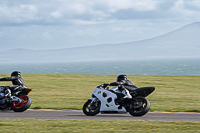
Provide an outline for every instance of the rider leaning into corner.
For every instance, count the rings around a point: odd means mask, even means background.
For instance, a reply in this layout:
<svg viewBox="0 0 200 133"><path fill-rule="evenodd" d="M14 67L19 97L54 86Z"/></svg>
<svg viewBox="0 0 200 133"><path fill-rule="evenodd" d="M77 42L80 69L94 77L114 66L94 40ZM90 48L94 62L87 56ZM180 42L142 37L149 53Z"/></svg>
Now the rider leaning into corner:
<svg viewBox="0 0 200 133"><path fill-rule="evenodd" d="M22 77L21 76L21 72L17 71L13 71L15 72L12 72L10 77L8 77L0 78L0 81L12 81L13 86L6 87L4 88L5 94L5 96L12 99L11 94L11 89L18 89L16 88L21 87L26 88L26 86Z"/></svg>
<svg viewBox="0 0 200 133"><path fill-rule="evenodd" d="M108 85L111 86L118 86L119 90L123 93L122 94L126 95L122 98L126 98L131 99L132 97L130 94L129 90L134 90L138 88L139 87L137 87L129 80L128 80L126 75L119 75L116 80L116 82L114 82L107 84L105 82L104 87L107 87Z"/></svg>

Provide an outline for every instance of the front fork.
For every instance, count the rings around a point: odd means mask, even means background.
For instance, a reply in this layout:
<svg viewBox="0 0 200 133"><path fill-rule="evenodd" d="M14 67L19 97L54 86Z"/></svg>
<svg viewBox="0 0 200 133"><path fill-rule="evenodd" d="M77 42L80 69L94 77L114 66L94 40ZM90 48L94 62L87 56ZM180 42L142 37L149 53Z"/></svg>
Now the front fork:
<svg viewBox="0 0 200 133"><path fill-rule="evenodd" d="M90 104L91 105L95 105L93 104L98 103L98 99L96 98L92 98L89 100L92 100Z"/></svg>
<svg viewBox="0 0 200 133"><path fill-rule="evenodd" d="M96 98L92 98L89 100L92 100L89 105L91 106L89 107L94 107L94 108L98 107L98 103L100 103L97 101L100 101Z"/></svg>

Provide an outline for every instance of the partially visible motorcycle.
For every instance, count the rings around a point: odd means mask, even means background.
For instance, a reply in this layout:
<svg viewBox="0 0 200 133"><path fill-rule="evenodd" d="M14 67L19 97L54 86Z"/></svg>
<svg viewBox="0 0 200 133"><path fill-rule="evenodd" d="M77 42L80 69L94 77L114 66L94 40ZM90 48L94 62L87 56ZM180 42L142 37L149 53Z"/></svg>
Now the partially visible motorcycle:
<svg viewBox="0 0 200 133"><path fill-rule="evenodd" d="M32 91L31 89L25 88L18 86L11 86L13 87L7 86L0 86L0 110L13 110L15 112L22 112L28 109L31 105L32 101L30 97L28 96L26 95L28 95L30 91ZM10 96L7 96L8 91L10 91Z"/></svg>
<svg viewBox="0 0 200 133"><path fill-rule="evenodd" d="M91 98L87 100L85 104L83 106L83 113L88 116L94 116L98 114L100 111L102 114L111 113L125 113L129 112L130 115L135 116L142 116L146 114L149 111L150 107L150 102L145 98L155 90L155 87L142 87L130 90L130 93L132 97L131 99L123 98L124 96L120 90L116 87L109 88L109 86L108 85L105 89L103 86L105 86L103 84L101 85L96 87L92 93Z"/></svg>

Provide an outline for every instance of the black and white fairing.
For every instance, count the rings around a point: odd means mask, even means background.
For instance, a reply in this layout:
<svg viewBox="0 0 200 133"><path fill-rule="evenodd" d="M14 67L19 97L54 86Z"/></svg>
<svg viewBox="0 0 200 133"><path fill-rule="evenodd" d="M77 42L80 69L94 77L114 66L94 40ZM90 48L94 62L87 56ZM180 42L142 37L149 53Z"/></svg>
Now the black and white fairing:
<svg viewBox="0 0 200 133"><path fill-rule="evenodd" d="M92 93L92 97L91 100L95 100L95 98L98 98L99 99L101 103L100 112L114 111L120 113L126 113L127 111L124 107L117 104L116 105L117 94L115 93L120 93L122 92L118 90L118 87L113 87L108 90L104 89L103 89L96 87Z"/></svg>

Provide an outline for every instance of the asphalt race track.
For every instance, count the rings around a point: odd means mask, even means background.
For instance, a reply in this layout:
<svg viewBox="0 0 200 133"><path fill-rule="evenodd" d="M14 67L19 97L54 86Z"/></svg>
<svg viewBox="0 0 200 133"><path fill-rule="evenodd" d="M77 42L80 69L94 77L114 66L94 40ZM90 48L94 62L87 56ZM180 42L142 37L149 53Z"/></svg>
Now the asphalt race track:
<svg viewBox="0 0 200 133"><path fill-rule="evenodd" d="M124 114L103 114L99 113L98 115L94 116L85 116L81 110L71 110L65 109L63 110L28 110L24 112L14 112L9 110L5 111L0 111L0 119L28 119L26 118L37 119L56 120L138 120L165 121L200 121L200 113L184 113L180 112L174 113L170 113L164 112L166 113L156 112L150 112L145 115L141 117L134 117L129 114L130 113Z"/></svg>

